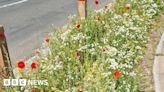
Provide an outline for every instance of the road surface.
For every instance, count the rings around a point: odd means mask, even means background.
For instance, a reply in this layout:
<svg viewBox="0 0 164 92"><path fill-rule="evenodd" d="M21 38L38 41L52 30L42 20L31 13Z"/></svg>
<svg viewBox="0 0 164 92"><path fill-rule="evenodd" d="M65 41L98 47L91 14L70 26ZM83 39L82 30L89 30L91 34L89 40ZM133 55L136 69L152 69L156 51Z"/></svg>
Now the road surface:
<svg viewBox="0 0 164 92"><path fill-rule="evenodd" d="M68 18L66 18L70 15L76 14L77 12L77 0L0 0L0 24L4 26L7 39L8 46L12 63L14 66L17 61L26 59L33 55L35 51L35 49L39 47L41 44L43 39L49 32L53 31L51 27L52 23L53 24L58 27L62 26L68 22ZM94 2L94 0L88 0L89 2L88 8L89 7L95 7ZM100 0L101 7L109 2L108 0Z"/></svg>

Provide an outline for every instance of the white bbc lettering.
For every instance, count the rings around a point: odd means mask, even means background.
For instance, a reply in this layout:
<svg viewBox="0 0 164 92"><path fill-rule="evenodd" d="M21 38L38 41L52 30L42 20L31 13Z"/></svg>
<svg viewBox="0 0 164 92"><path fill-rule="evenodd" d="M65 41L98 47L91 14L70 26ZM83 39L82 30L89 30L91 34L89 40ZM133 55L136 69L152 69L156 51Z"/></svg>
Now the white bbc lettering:
<svg viewBox="0 0 164 92"><path fill-rule="evenodd" d="M33 81L33 85L37 85L37 80L31 80Z"/></svg>
<svg viewBox="0 0 164 92"><path fill-rule="evenodd" d="M36 80L38 85L48 85L48 81L46 80Z"/></svg>
<svg viewBox="0 0 164 92"><path fill-rule="evenodd" d="M3 82L3 86L10 86L10 81L11 83L10 79L4 79Z"/></svg>
<svg viewBox="0 0 164 92"><path fill-rule="evenodd" d="M11 81L11 85L14 86L18 86L19 84L19 83L18 79L12 79Z"/></svg>
<svg viewBox="0 0 164 92"><path fill-rule="evenodd" d="M44 85L48 85L48 80L44 80Z"/></svg>
<svg viewBox="0 0 164 92"><path fill-rule="evenodd" d="M22 86L26 86L27 82L27 80L25 79L19 79L19 85Z"/></svg>
<svg viewBox="0 0 164 92"><path fill-rule="evenodd" d="M33 85L33 81L29 80L27 81L28 85Z"/></svg>
<svg viewBox="0 0 164 92"><path fill-rule="evenodd" d="M42 80L37 80L38 85L43 85L44 83L44 81Z"/></svg>
<svg viewBox="0 0 164 92"><path fill-rule="evenodd" d="M40 85L48 85L48 81L46 80L34 80L20 79L4 79L3 81L3 85L6 86L20 86L33 85L33 86Z"/></svg>

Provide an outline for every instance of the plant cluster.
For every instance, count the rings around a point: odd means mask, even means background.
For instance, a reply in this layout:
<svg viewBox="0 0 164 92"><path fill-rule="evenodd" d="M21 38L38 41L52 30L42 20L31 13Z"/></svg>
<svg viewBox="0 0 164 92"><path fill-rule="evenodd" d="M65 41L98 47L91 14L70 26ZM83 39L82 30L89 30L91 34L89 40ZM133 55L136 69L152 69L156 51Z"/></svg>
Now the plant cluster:
<svg viewBox="0 0 164 92"><path fill-rule="evenodd" d="M35 86L34 88L40 92L139 92L140 90L138 81L140 77L140 73L134 69L139 64L143 57L149 37L149 34L155 22L155 17L159 15L162 9L164 4L162 0L116 0L114 3L107 5L102 9L98 11L89 13L87 19L83 20L78 19L74 21L68 26L66 30L59 29L51 33L50 39L46 40L48 49L48 53L37 60L37 65L35 65L35 69L31 69L27 71L28 73L22 75L26 78L41 79L47 79L50 86ZM100 1L96 0L96 5L98 5Z"/></svg>

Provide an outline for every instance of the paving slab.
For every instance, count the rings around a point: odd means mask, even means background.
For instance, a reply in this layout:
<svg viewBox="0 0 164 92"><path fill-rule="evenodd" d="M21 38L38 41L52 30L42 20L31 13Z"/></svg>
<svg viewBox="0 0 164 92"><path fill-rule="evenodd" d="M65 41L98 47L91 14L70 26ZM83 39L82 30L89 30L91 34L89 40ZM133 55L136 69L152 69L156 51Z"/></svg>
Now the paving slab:
<svg viewBox="0 0 164 92"><path fill-rule="evenodd" d="M159 78L160 82L159 81L160 84L161 92L164 92L164 74L160 74Z"/></svg>
<svg viewBox="0 0 164 92"><path fill-rule="evenodd" d="M154 80L155 84L155 92L164 92L164 32L157 47L156 54L154 62L153 71Z"/></svg>
<svg viewBox="0 0 164 92"><path fill-rule="evenodd" d="M159 74L164 74L164 56L159 56L160 61L158 62L160 62L159 65ZM163 78L164 80L164 77Z"/></svg>

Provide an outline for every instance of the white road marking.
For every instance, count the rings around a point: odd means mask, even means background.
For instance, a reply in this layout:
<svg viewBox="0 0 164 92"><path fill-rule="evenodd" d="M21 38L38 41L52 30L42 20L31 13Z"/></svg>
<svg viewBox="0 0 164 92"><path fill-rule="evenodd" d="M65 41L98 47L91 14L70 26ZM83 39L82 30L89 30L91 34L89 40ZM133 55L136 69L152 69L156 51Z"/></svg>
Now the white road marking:
<svg viewBox="0 0 164 92"><path fill-rule="evenodd" d="M8 4L7 4L0 6L0 10L2 8L4 8L15 5L29 1L27 0L21 0L16 2L15 2Z"/></svg>

